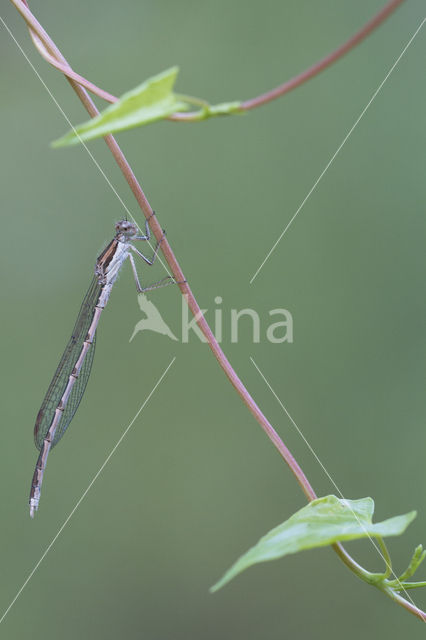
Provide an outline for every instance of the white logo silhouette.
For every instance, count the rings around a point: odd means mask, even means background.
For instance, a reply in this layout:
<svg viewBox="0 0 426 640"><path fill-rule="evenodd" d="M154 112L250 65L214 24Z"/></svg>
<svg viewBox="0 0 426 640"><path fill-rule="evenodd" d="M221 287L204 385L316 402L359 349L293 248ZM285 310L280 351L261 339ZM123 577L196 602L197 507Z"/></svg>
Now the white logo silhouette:
<svg viewBox="0 0 426 640"><path fill-rule="evenodd" d="M178 339L171 330L162 318L160 313L153 303L149 301L145 294L138 294L138 303L142 312L147 316L141 320L136 324L132 335L129 341L130 343L139 331L150 330L167 336L173 340L177 341Z"/></svg>

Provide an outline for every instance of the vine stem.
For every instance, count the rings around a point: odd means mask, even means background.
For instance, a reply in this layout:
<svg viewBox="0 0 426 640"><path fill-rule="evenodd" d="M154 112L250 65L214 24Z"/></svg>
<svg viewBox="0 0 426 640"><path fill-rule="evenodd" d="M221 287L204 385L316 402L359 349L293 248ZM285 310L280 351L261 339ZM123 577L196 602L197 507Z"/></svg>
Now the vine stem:
<svg viewBox="0 0 426 640"><path fill-rule="evenodd" d="M232 367L218 343L205 318L193 294L181 268L163 232L143 191L123 153L113 136L109 134L104 139L112 153L150 226L157 241L161 240L161 249L175 279L199 327L220 365L235 389L291 469L308 500L316 499L316 495L306 476L292 454L282 441L275 430L264 415ZM42 27L38 23L36 36L48 54L54 58L62 65L68 65L67 61ZM99 112L85 89L78 84L74 79L67 77L68 81L82 102L91 117L95 117ZM27 0L10 0L26 18L27 23L33 23L35 19L29 10Z"/></svg>
<svg viewBox="0 0 426 640"><path fill-rule="evenodd" d="M288 93L317 75L342 57L369 35L397 9L405 0L391 0L357 32L344 43L332 52L299 74L273 89L256 97L243 101L240 105L239 110L244 112L266 104ZM28 9L27 0L11 0L15 6L24 18L30 28L30 33L34 43L39 52L46 60L50 64L59 70L69 79L75 81L93 93L110 103L116 102L120 99L104 90L74 71L61 55L61 60L49 53L49 48L42 43L47 35L30 11L20 10L24 7ZM177 122L193 122L200 121L199 112L173 113L165 119Z"/></svg>
<svg viewBox="0 0 426 640"><path fill-rule="evenodd" d="M391 0L371 19L356 33L346 42L331 53L298 75L275 88L257 97L247 100L241 104L241 108L245 110L250 110L280 97L304 83L308 80L315 76L342 57L369 35L373 31L405 0Z"/></svg>
<svg viewBox="0 0 426 640"><path fill-rule="evenodd" d="M114 137L110 133L104 139L128 184L157 241L161 240L161 249L175 279L200 329L219 364L242 400L287 464L309 502L317 497L315 492L297 461L284 443L250 394L226 357L209 326L193 294L181 268L145 195L129 164ZM66 60L56 45L30 11L27 0L10 0L25 20L30 29L31 36L38 51L42 54L53 59L56 67L64 72L67 79L91 117L97 116L99 112L86 90L75 78L65 73L64 69L70 69ZM340 543L336 543L331 546L349 569L366 582L371 582L369 578L372 574L364 569L351 557ZM389 590L384 590L393 600L415 615L426 621L426 614L401 596ZM388 6L388 13L404 0L393 0ZM395 5L391 10L389 5Z"/></svg>
<svg viewBox="0 0 426 640"><path fill-rule="evenodd" d="M395 602L403 607L412 614L420 619L424 622L426 622L426 612L425 612L419 608L413 603L407 600L402 596L398 593L392 589L385 588L382 591Z"/></svg>

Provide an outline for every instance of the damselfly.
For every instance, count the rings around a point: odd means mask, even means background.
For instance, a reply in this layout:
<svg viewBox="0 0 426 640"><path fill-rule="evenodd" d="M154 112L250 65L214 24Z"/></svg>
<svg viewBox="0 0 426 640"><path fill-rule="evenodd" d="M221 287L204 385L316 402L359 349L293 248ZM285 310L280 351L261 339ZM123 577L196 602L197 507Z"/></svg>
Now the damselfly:
<svg viewBox="0 0 426 640"><path fill-rule="evenodd" d="M32 481L29 504L31 518L38 508L43 477L49 451L62 438L78 407L86 387L92 365L95 349L96 331L100 316L108 301L112 287L125 260L129 257L138 292L146 291L174 282L173 278L169 276L151 286L142 288L138 276L132 252L136 254L149 265L153 264L161 242L157 243L152 258L145 257L131 242L138 240L147 241L151 238L147 221L145 235L138 235L138 227L125 219L115 224L116 234L96 261L95 274L84 299L71 336L54 375L37 416L34 431L35 444L40 451Z"/></svg>

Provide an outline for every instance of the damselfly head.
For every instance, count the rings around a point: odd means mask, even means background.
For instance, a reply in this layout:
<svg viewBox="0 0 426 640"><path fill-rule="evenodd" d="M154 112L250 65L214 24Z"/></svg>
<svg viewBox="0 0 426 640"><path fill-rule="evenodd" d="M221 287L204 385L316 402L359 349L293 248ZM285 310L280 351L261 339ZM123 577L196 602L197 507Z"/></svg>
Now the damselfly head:
<svg viewBox="0 0 426 640"><path fill-rule="evenodd" d="M137 235L138 231L137 226L133 222L125 220L120 220L122 221L117 222L115 226L116 231L118 235L122 234L128 239L129 239Z"/></svg>

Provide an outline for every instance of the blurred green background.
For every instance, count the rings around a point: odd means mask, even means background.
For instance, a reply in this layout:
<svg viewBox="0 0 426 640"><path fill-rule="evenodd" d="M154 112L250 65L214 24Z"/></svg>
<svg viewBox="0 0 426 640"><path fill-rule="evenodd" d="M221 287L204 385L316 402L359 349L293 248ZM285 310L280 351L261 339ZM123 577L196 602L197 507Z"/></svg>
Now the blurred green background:
<svg viewBox="0 0 426 640"><path fill-rule="evenodd" d="M48 143L68 130L65 120L4 28L0 38L1 116L2 288L1 609L2 615L172 358L177 360L2 623L5 638L63 638L232 639L321 638L425 637L422 624L350 574L328 548L252 568L214 596L207 591L237 557L267 531L306 503L293 477L234 392L208 350L194 335L186 345L153 333L140 333L128 344L135 324L141 319L130 268L125 267L101 321L92 376L82 405L68 433L49 458L40 509L34 521L29 521L27 497L37 453L31 437L35 416L68 337L98 254L111 237L114 222L124 216L122 206L82 146L53 152ZM425 466L425 233L425 30L421 31L253 284L249 280L424 17L423 0L410 0L358 49L321 75L284 98L247 115L192 125L163 123L121 134L118 138L159 217L208 320L213 321L214 297L223 297L224 348L241 377L303 467L319 495L336 492L248 358L252 356L344 495L349 498L372 495L378 520L417 508L420 514L404 537L389 540L397 572L403 570L416 543L426 543ZM78 72L117 95L175 63L181 67L177 90L215 102L252 97L291 77L344 41L383 5L383 1L322 0L182 2L94 2L32 1L33 11ZM85 121L85 112L64 79L39 58L15 9L3 2L2 16L72 122ZM294 319L294 344L272 345L264 338L270 308L288 308ZM248 321L237 345L230 342L230 309L255 308L262 320L262 342L253 345ZM127 207L140 219L136 204L101 140L89 147ZM175 333L180 334L181 301L177 288L167 288L149 295ZM381 570L381 560L368 542L347 544L349 549L372 570ZM146 283L165 275L160 266L153 270L140 268ZM426 607L425 593L410 592L416 603Z"/></svg>

